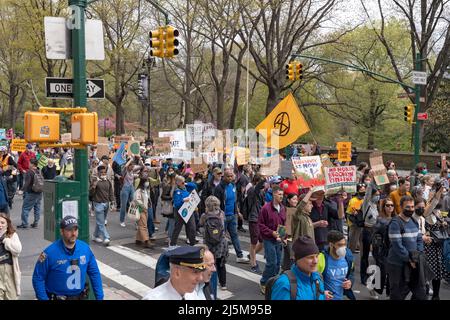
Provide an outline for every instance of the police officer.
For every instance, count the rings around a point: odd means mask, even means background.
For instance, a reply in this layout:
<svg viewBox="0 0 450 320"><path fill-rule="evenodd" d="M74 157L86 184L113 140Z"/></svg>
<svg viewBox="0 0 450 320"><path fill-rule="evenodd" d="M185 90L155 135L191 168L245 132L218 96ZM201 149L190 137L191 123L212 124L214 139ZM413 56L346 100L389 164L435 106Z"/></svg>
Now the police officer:
<svg viewBox="0 0 450 320"><path fill-rule="evenodd" d="M94 293L97 300L103 300L104 295L102 285L101 275L94 256L88 245L84 242L77 240L78 236L78 223L76 218L72 216L66 216L61 220L60 227L61 239L56 241L48 247L41 253L35 266L32 281L36 296L40 300L82 300L87 298L89 289L87 285L86 273L91 281Z"/></svg>
<svg viewBox="0 0 450 320"><path fill-rule="evenodd" d="M203 271L206 269L204 261L204 256L205 252L204 248L187 246L182 246L174 249L169 252L170 272L170 277L168 281L151 290L144 296L143 300L200 300L197 298L186 294L194 292L198 284L203 281Z"/></svg>

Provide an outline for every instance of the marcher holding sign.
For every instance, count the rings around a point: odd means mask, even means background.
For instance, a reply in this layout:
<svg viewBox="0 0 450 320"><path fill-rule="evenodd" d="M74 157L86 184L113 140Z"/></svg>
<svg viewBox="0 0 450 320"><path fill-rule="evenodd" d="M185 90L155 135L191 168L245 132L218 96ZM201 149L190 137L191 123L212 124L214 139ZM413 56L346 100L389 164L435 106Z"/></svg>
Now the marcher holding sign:
<svg viewBox="0 0 450 320"><path fill-rule="evenodd" d="M370 154L370 165L374 173L374 178L377 185L381 185L388 184L389 182L385 165L384 164L381 152L374 152Z"/></svg>
<svg viewBox="0 0 450 320"><path fill-rule="evenodd" d="M193 214L197 207L200 201L200 199L196 191L194 189L190 194L186 189L185 178L182 176L176 176L175 181L177 186L174 192L173 198L173 202L175 213L175 225L170 242L170 246L177 246L177 241L183 225L185 225L185 229L186 235L189 240L190 245L194 245L195 243L196 228L194 216Z"/></svg>

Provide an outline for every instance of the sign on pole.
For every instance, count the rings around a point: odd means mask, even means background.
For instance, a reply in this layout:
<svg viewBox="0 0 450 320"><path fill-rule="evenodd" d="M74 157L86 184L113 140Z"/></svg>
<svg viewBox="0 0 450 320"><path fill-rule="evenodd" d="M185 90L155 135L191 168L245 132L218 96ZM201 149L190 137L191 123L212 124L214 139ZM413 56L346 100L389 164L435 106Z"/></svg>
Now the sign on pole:
<svg viewBox="0 0 450 320"><path fill-rule="evenodd" d="M67 78L60 78L49 77L45 78L46 88L46 97L54 99L73 99L73 79ZM86 93L88 99L105 99L104 81L103 79L86 79Z"/></svg>
<svg viewBox="0 0 450 320"><path fill-rule="evenodd" d="M192 215L200 202L200 198L195 190L193 190L189 196L189 200L188 202L184 202L183 204L178 211L178 212L185 222L187 224L189 220Z"/></svg>
<svg viewBox="0 0 450 320"><path fill-rule="evenodd" d="M417 120L428 120L428 113L424 112L425 113L418 113L417 116Z"/></svg>
<svg viewBox="0 0 450 320"><path fill-rule="evenodd" d="M426 85L427 83L427 73L425 72L417 71L413 71L413 76L412 81L414 84L421 85Z"/></svg>

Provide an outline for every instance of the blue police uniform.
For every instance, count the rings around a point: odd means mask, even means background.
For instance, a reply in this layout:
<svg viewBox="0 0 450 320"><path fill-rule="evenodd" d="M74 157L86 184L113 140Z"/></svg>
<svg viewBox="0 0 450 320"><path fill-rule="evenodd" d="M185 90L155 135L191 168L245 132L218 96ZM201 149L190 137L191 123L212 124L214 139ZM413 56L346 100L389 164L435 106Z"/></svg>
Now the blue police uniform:
<svg viewBox="0 0 450 320"><path fill-rule="evenodd" d="M72 254L66 247L61 239L48 246L41 254L35 266L32 281L36 295L39 300L49 300L49 295L52 294L59 296L65 296L69 297L80 296L85 287L86 279L86 274L89 275L93 291L97 300L103 300L104 295L103 292L101 276L96 260L89 246L83 241L77 240Z"/></svg>

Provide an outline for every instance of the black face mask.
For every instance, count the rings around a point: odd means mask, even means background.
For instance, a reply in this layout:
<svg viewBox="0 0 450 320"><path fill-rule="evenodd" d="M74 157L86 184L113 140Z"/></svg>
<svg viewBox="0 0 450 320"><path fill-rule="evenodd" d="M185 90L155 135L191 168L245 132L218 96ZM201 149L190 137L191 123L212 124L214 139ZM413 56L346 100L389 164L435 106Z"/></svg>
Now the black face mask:
<svg viewBox="0 0 450 320"><path fill-rule="evenodd" d="M424 208L422 207L415 209L415 213L419 216L422 216L424 213Z"/></svg>
<svg viewBox="0 0 450 320"><path fill-rule="evenodd" d="M412 215L414 214L414 211L412 210L403 210L403 214L407 217L409 218L413 216Z"/></svg>
<svg viewBox="0 0 450 320"><path fill-rule="evenodd" d="M360 192L358 193L358 197L364 198L363 197L365 196L365 192Z"/></svg>

